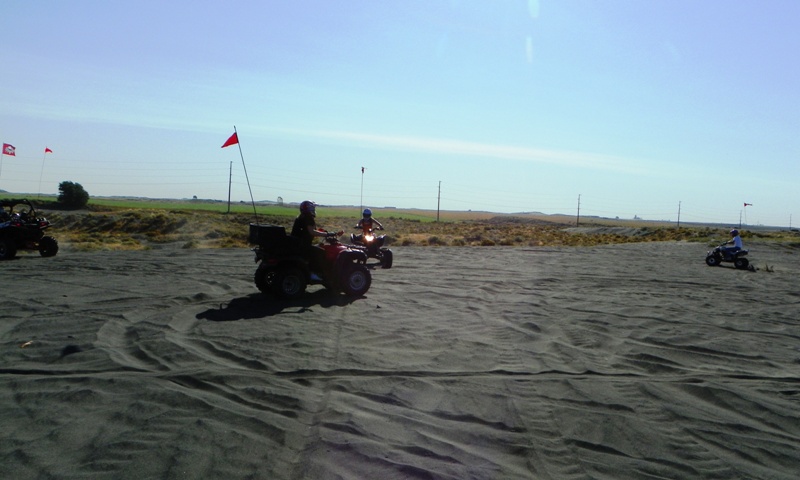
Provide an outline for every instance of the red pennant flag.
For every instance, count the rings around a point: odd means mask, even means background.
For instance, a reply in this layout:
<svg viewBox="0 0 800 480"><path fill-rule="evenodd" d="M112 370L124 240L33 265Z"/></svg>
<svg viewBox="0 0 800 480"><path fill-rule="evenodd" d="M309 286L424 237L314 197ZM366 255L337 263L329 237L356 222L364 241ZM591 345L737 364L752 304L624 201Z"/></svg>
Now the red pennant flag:
<svg viewBox="0 0 800 480"><path fill-rule="evenodd" d="M363 175L365 171L365 167L361 167L361 172Z"/></svg>
<svg viewBox="0 0 800 480"><path fill-rule="evenodd" d="M15 148L14 146L9 144L3 143L2 152L3 155L15 156Z"/></svg>
<svg viewBox="0 0 800 480"><path fill-rule="evenodd" d="M46 147L44 153L52 153L54 152L50 149Z"/></svg>
<svg viewBox="0 0 800 480"><path fill-rule="evenodd" d="M231 145L238 144L239 142L237 133L235 132L236 133L232 134L222 146L221 148L223 148L227 147Z"/></svg>
<svg viewBox="0 0 800 480"><path fill-rule="evenodd" d="M754 204L748 203L745 202L744 205L744 207L748 206L752 206Z"/></svg>

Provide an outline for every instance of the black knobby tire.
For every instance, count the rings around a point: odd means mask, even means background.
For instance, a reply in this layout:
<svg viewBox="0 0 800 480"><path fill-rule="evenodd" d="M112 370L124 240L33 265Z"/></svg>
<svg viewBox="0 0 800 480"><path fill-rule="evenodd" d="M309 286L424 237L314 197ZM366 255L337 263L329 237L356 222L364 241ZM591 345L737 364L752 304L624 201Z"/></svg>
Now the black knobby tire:
<svg viewBox="0 0 800 480"><path fill-rule="evenodd" d="M382 251L381 266L384 269L388 269L392 267L393 263L393 254L391 250L387 249Z"/></svg>
<svg viewBox="0 0 800 480"><path fill-rule="evenodd" d="M4 260L13 259L16 255L17 250L16 247L11 240L2 238L0 238L0 260Z"/></svg>
<svg viewBox="0 0 800 480"><path fill-rule="evenodd" d="M292 267L278 270L275 274L272 284L273 290L278 296L286 298L295 297L301 295L305 290L307 285L307 281L303 271L298 268Z"/></svg>
<svg viewBox="0 0 800 480"><path fill-rule="evenodd" d="M341 285L343 292L349 296L362 296L368 291L371 285L371 275L368 268L364 265L359 263L353 263L344 267L341 277Z"/></svg>
<svg viewBox="0 0 800 480"><path fill-rule="evenodd" d="M58 241L54 237L48 236L44 236L39 242L39 252L42 257L51 257L56 255L59 249Z"/></svg>
<svg viewBox="0 0 800 480"><path fill-rule="evenodd" d="M720 263L720 258L714 255L710 255L708 256L707 256L705 261L708 266L718 266Z"/></svg>
<svg viewBox="0 0 800 480"><path fill-rule="evenodd" d="M744 258L737 258L734 262L734 264L735 268L740 269L747 269L749 265L749 263L748 259Z"/></svg>
<svg viewBox="0 0 800 480"><path fill-rule="evenodd" d="M257 288L263 293L268 293L272 290L272 286L274 282L275 273L274 269L261 266L258 267L254 275L254 282Z"/></svg>

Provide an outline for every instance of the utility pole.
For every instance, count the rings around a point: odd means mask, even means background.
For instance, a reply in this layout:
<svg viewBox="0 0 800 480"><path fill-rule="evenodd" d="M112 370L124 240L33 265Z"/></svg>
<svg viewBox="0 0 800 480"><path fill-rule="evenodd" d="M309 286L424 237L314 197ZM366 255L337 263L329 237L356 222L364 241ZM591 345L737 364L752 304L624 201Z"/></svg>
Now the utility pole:
<svg viewBox="0 0 800 480"><path fill-rule="evenodd" d="M678 212L677 228L680 228L680 221L681 205L681 201L679 201Z"/></svg>
<svg viewBox="0 0 800 480"><path fill-rule="evenodd" d="M578 197L577 214L576 223L576 227L579 226L580 216L580 202L581 196L579 193Z"/></svg>
<svg viewBox="0 0 800 480"><path fill-rule="evenodd" d="M440 205L441 185L441 181L439 181L438 185L437 204L437 216L436 221L439 222L440 214Z"/></svg>
<svg viewBox="0 0 800 480"><path fill-rule="evenodd" d="M229 186L228 197L227 212L225 213L230 213L231 192L232 176L232 161L230 162L229 173Z"/></svg>

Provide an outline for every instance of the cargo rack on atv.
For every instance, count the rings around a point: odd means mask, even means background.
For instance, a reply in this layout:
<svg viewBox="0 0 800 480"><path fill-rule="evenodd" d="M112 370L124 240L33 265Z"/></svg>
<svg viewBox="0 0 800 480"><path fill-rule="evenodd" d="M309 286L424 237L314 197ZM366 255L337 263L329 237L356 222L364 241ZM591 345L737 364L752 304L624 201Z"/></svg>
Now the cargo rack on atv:
<svg viewBox="0 0 800 480"><path fill-rule="evenodd" d="M249 243L265 251L292 253L297 253L300 249L300 242L298 238L286 234L286 230L284 226L265 224L257 224L251 223L249 226Z"/></svg>

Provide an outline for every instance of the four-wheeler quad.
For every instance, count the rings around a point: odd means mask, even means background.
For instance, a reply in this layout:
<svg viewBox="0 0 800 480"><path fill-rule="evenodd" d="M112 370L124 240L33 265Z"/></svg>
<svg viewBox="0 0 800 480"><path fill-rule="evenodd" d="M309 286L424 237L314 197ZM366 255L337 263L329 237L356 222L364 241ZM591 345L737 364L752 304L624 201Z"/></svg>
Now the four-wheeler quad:
<svg viewBox="0 0 800 480"><path fill-rule="evenodd" d="M379 260L381 267L385 269L391 268L393 263L393 255L392 251L384 246L386 239L385 235L376 236L372 228L364 228L362 234L350 234L350 240L353 247L364 251L368 258L374 258ZM362 228L355 226L360 230Z"/></svg>
<svg viewBox="0 0 800 480"><path fill-rule="evenodd" d="M335 292L343 292L350 296L361 296L368 291L371 284L371 274L365 265L367 258L366 254L362 251L340 243L334 233L329 233L320 247L304 247L298 238L286 234L285 227L272 225L250 224L249 242L254 245L255 261L259 264L254 276L255 286L264 293L272 293L285 298L300 296L309 284L321 284ZM307 248L320 248L319 265L313 265L307 254Z"/></svg>
<svg viewBox="0 0 800 480"><path fill-rule="evenodd" d="M722 262L732 262L737 269L748 269L749 265L749 260L745 258L748 253L748 250L743 249L733 252L723 248L729 242L726 242L707 252L707 255L705 261L708 266L718 266Z"/></svg>
<svg viewBox="0 0 800 480"><path fill-rule="evenodd" d="M0 260L10 259L15 257L18 250L38 250L41 256L46 257L56 256L58 250L58 243L55 238L44 234L45 230L51 225L47 219L39 216L31 202L26 199L12 199L8 200L0 200Z"/></svg>

